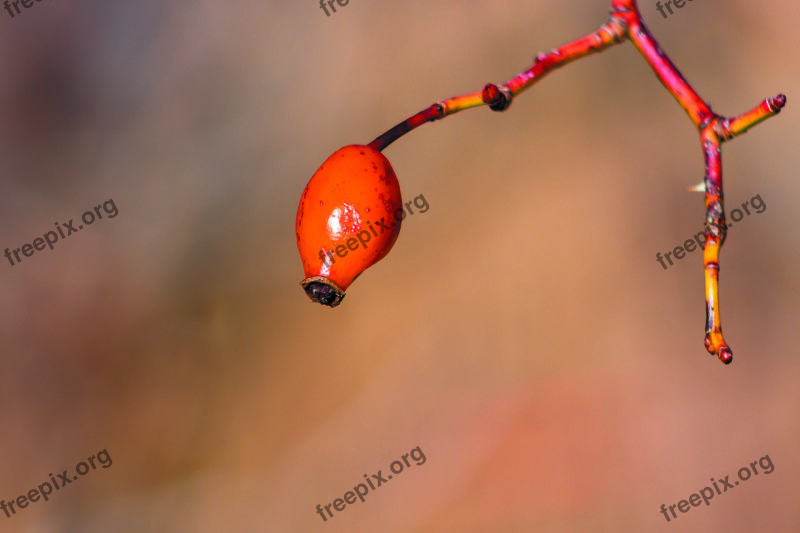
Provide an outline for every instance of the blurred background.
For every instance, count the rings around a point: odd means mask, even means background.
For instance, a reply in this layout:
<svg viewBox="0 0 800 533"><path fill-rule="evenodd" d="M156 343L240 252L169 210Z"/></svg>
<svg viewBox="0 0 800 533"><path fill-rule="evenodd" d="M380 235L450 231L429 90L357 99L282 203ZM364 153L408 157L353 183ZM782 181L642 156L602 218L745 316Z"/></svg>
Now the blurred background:
<svg viewBox="0 0 800 533"><path fill-rule="evenodd" d="M704 351L703 258L695 251L665 271L655 259L703 229L703 195L685 190L703 179L703 160L696 129L629 42L566 66L520 96L505 114L478 108L423 126L386 149L407 200L423 193L430 211L407 218L393 251L354 283L336 310L311 303L298 283L304 277L293 234L296 208L305 183L328 155L345 144L365 143L432 102L501 82L530 66L533 56L596 30L607 18L608 0L351 1L328 18L315 1L34 2L15 17L0 13L0 249L16 248L111 198L120 211L13 266L0 257L0 497L8 502L105 448L113 462L0 522L0 531L51 532L227 531L475 533L549 531L799 531L800 397L797 264L800 260L799 157L795 145L799 88L796 2L777 0L768 9L746 0L704 0L687 4L665 20L650 1L639 2L647 25L690 82L722 115L739 115L782 91L789 97L785 111L723 147L725 193L729 210L759 194L768 208L733 225L721 256L721 320L735 360L727 367ZM418 445L427 458L324 523L316 511ZM766 455L775 463L771 475L759 475L668 523L659 511Z"/></svg>

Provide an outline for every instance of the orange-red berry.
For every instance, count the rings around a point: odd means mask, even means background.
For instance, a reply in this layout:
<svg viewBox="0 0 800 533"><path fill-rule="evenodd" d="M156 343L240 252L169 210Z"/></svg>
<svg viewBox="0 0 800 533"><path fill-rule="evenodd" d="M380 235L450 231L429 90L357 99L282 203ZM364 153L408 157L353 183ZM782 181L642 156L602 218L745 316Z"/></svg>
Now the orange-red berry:
<svg viewBox="0 0 800 533"><path fill-rule="evenodd" d="M296 221L297 243L306 277L301 284L312 300L333 307L340 303L347 288L360 273L384 257L392 247L400 231L402 211L402 202L399 184L388 159L375 149L361 145L350 145L337 150L322 165L311 178L303 193L299 204Z"/></svg>

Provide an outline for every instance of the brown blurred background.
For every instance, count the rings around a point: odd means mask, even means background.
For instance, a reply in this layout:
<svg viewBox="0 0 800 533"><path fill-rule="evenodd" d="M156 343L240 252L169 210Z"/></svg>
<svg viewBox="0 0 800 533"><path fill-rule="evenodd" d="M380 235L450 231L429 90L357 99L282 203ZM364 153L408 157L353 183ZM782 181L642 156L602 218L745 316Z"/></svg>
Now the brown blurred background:
<svg viewBox="0 0 800 533"><path fill-rule="evenodd" d="M703 162L696 130L629 42L567 66L516 99L506 114L478 108L422 127L386 149L407 200L424 193L431 210L409 218L391 254L358 279L335 311L310 302L298 284L303 276L292 227L303 185L329 154L345 144L364 143L434 101L503 81L530 65L533 55L596 30L605 19L609 1L352 1L327 18L315 0L291 2L130 1L38 2L13 18L0 13L0 251L19 246L112 197L120 212L13 266L0 260L0 499L10 500L105 448L114 462L0 522L0 531L51 532L346 532L799 531L800 397L797 263L800 259L797 111L800 101L796 1L697 0L664 20L650 0L639 3L647 24L689 81L723 115L737 115L782 91L789 97L785 111L723 147L725 195L731 208L760 193L768 208L732 227L721 257L722 320L735 360L728 368L704 351L703 261L697 251L666 271L654 259L702 228L703 195L685 190L702 180ZM775 472L759 476L668 523L659 511L768 453ZM428 458L324 523L316 511L418 445Z"/></svg>

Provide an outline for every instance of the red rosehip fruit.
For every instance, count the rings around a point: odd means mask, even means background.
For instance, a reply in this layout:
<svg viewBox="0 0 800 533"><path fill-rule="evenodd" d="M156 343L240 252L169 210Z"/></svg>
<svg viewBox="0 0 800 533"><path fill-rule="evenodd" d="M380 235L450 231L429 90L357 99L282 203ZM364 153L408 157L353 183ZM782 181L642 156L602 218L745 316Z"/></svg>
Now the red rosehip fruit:
<svg viewBox="0 0 800 533"><path fill-rule="evenodd" d="M375 149L362 145L350 145L337 150L321 166L311 178L301 196L296 219L297 244L306 277L301 284L312 300L331 307L337 306L344 297L346 289L360 273L383 258L391 249L399 234L403 207L398 180L387 158Z"/></svg>

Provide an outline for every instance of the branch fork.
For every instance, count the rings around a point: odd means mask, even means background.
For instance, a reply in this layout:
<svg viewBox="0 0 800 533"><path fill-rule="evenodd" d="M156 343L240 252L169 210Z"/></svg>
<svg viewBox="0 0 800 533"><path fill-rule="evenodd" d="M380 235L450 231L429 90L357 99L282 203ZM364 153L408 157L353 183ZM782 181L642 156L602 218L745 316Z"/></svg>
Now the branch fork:
<svg viewBox="0 0 800 533"><path fill-rule="evenodd" d="M725 239L727 228L724 209L721 162L721 145L761 122L779 113L786 103L786 97L782 94L766 99L752 110L731 119L715 114L708 103L699 96L667 56L644 23L635 0L612 0L608 19L597 31L546 53L539 53L530 67L502 84L489 83L479 92L453 97L434 104L407 119L372 141L369 146L381 152L398 138L424 123L443 118L463 110L484 105L495 111L506 111L516 95L530 87L550 72L582 57L603 51L613 45L628 41L632 42L669 93L675 98L697 128L705 162L704 190L706 210L706 241L704 247L705 294L706 306L705 345L708 352L727 364L732 361L732 351L722 335L719 312L719 251Z"/></svg>

